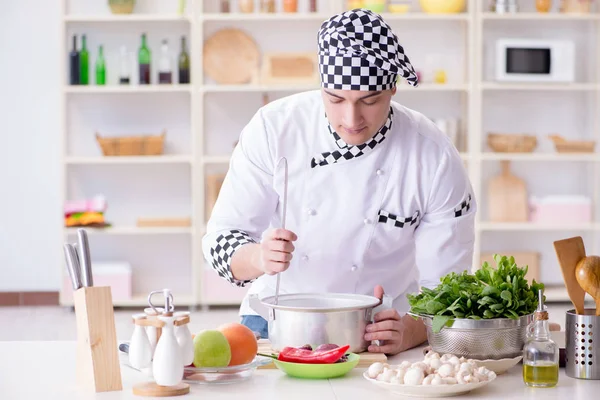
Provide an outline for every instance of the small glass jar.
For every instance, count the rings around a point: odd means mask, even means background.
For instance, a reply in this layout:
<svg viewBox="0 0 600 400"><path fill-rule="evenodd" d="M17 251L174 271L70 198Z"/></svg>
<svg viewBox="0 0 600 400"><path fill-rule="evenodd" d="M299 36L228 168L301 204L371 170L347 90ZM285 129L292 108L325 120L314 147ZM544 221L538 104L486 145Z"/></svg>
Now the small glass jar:
<svg viewBox="0 0 600 400"><path fill-rule="evenodd" d="M544 310L542 292L540 289L539 293L538 308L535 314L535 319L529 327L528 337L523 349L523 380L525 384L530 387L549 388L557 385L559 376L559 350L558 346L550 337L550 333L548 323L548 312Z"/></svg>
<svg viewBox="0 0 600 400"><path fill-rule="evenodd" d="M275 0L261 0L261 12L266 13L275 13L275 9L276 5L275 4Z"/></svg>
<svg viewBox="0 0 600 400"><path fill-rule="evenodd" d="M535 4L536 6L536 10L541 13L545 13L549 12L552 7L552 1L550 0L536 0Z"/></svg>

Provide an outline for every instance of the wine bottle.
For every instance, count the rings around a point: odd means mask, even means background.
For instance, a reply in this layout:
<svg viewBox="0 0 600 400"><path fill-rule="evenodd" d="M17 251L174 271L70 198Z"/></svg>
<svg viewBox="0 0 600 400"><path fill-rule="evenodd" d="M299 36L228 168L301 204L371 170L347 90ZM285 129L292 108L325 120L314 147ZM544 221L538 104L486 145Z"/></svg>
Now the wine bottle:
<svg viewBox="0 0 600 400"><path fill-rule="evenodd" d="M73 46L71 51L69 54L70 76L70 85L78 85L80 82L80 73L79 58L79 54L77 50L77 39L76 35L73 35Z"/></svg>
<svg viewBox="0 0 600 400"><path fill-rule="evenodd" d="M82 46L81 50L79 54L80 72L80 85L89 85L89 55L86 42L86 35L82 35Z"/></svg>
<svg viewBox="0 0 600 400"><path fill-rule="evenodd" d="M125 85L129 84L131 80L130 77L130 71L129 67L130 65L126 46L121 46L120 53L120 61L119 84Z"/></svg>
<svg viewBox="0 0 600 400"><path fill-rule="evenodd" d="M169 54L168 48L168 44L167 40L162 40L161 51L159 62L158 73L158 78L159 84L172 84L172 69Z"/></svg>
<svg viewBox="0 0 600 400"><path fill-rule="evenodd" d="M139 75L139 84L150 84L151 68L151 53L146 44L146 36L145 32L142 36L141 46L138 53Z"/></svg>
<svg viewBox="0 0 600 400"><path fill-rule="evenodd" d="M106 83L106 70L105 61L103 53L103 47L101 44L99 47L99 51L98 56L96 62L96 84L99 85L105 85Z"/></svg>
<svg viewBox="0 0 600 400"><path fill-rule="evenodd" d="M179 84L190 84L190 62L186 47L186 40L185 36L182 36L181 41L181 51L179 55L178 62L178 68Z"/></svg>

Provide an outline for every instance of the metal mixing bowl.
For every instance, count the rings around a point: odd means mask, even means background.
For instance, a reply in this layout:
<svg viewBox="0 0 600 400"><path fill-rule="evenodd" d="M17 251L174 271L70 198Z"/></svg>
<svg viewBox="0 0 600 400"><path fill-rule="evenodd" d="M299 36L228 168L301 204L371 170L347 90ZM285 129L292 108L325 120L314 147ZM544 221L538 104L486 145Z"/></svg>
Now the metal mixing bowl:
<svg viewBox="0 0 600 400"><path fill-rule="evenodd" d="M433 317L411 314L422 319L426 325L429 344L433 351L442 354L449 353L461 357L479 360L511 358L521 356L526 339L528 325L534 320L534 314L525 315L517 319L499 318L475 320L469 319L454 319L451 326L444 326L438 333L434 333L432 327Z"/></svg>

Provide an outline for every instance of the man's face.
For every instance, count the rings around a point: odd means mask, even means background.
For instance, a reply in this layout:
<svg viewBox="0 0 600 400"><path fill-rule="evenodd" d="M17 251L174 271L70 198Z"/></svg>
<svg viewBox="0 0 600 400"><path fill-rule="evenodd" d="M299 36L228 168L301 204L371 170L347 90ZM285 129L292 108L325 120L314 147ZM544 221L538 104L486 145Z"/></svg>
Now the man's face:
<svg viewBox="0 0 600 400"><path fill-rule="evenodd" d="M322 93L325 108L329 122L332 127L347 144L352 145L358 145L364 143L373 137L385 122L389 113L390 104L392 97L396 92L396 88L383 91L366 91L338 90L323 88Z"/></svg>

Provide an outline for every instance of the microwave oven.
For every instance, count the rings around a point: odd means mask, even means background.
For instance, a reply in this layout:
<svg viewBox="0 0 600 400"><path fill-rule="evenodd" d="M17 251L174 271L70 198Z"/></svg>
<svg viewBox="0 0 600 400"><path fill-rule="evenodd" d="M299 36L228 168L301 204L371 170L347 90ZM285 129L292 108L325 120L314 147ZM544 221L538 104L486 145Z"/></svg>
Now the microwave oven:
<svg viewBox="0 0 600 400"><path fill-rule="evenodd" d="M524 39L509 38L496 40L496 80L507 82L573 82L575 78L575 47L574 42L566 40Z"/></svg>

